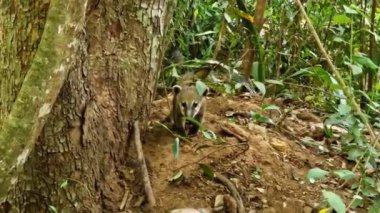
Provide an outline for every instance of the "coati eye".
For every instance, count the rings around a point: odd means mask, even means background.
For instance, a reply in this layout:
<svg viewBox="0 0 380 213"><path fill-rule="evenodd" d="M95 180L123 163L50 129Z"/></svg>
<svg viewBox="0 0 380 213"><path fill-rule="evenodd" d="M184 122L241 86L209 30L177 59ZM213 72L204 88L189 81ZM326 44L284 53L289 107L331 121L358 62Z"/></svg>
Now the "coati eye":
<svg viewBox="0 0 380 213"><path fill-rule="evenodd" d="M193 102L193 106L194 108L198 106L198 103L197 102Z"/></svg>
<svg viewBox="0 0 380 213"><path fill-rule="evenodd" d="M184 107L185 109L186 105L186 102L182 102L181 104L183 108Z"/></svg>

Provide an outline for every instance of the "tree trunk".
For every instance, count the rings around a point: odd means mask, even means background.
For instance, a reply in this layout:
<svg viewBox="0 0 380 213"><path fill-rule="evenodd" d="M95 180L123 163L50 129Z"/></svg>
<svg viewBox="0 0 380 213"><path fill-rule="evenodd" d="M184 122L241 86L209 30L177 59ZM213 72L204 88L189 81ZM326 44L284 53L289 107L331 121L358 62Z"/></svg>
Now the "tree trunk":
<svg viewBox="0 0 380 213"><path fill-rule="evenodd" d="M7 199L13 209L22 212L46 212L48 208L63 212L120 212L119 206L125 194L142 193L138 175L138 168L134 168L130 162L132 150L129 145L134 120L141 120L145 127L159 72L165 46L164 37L172 13L170 8L175 6L175 1L90 0L77 2L86 6L84 26L80 26L79 32L75 39L77 46L73 64L34 147L17 178L15 185L11 187ZM7 48L0 50L1 86L0 125L6 122L7 116L15 106L15 99L34 55L37 45L41 38L49 3L45 0L37 0L25 5L17 1L2 3L0 9L0 24L6 23L5 28L0 28L0 45ZM3 64L10 64L6 68Z"/></svg>

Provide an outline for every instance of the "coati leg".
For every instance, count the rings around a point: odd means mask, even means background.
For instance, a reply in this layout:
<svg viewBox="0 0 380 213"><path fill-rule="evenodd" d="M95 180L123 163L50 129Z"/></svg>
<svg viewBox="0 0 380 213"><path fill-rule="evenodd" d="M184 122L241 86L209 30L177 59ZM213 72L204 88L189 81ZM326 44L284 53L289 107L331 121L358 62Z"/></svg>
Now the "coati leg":
<svg viewBox="0 0 380 213"><path fill-rule="evenodd" d="M177 131L180 135L185 136L186 136L186 132L184 128L185 127L184 122L185 122L183 116L179 107L180 107L177 102L178 96L182 89L182 87L178 85L174 85L173 88L174 95L173 99L171 115L171 121L172 125Z"/></svg>

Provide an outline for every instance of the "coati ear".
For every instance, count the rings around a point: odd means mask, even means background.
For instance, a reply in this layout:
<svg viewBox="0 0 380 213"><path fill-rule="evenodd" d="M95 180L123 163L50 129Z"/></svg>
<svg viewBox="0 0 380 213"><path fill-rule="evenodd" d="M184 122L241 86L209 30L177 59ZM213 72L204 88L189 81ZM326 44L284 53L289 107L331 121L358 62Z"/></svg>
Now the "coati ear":
<svg viewBox="0 0 380 213"><path fill-rule="evenodd" d="M174 93L177 94L182 90L182 87L178 85L174 85L173 88Z"/></svg>

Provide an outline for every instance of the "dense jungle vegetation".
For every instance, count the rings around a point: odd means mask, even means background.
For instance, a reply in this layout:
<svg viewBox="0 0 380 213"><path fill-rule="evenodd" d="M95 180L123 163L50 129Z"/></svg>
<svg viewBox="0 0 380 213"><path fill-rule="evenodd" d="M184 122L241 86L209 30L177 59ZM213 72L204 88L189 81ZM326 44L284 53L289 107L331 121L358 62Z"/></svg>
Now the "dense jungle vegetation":
<svg viewBox="0 0 380 213"><path fill-rule="evenodd" d="M379 79L380 47L380 8L378 2L365 0L357 1L331 1L327 0L287 1L241 1L192 0L179 2L172 21L170 47L167 54L168 61L161 76L160 85L171 86L176 78L193 69L214 92L227 96L234 96L245 92L258 93L265 97L278 97L305 102L325 115L324 126L325 142L332 144L339 154L355 164L354 168L330 171L314 168L310 170L307 177L310 182L314 182L328 175L336 175L342 182L342 186L349 181L352 195L350 202L345 204L339 196L331 191L324 191L323 196L338 213L359 207L369 207L369 212L380 212L380 181L379 160L380 152L379 137L380 83ZM333 133L332 126L338 126L346 130L338 139ZM300 9L302 4L305 14Z"/></svg>

